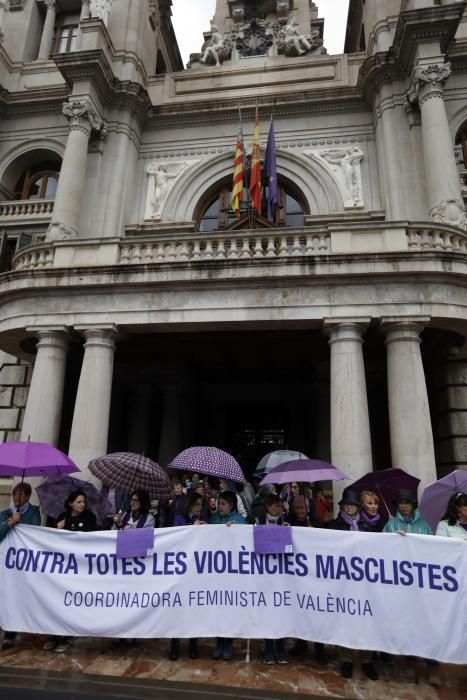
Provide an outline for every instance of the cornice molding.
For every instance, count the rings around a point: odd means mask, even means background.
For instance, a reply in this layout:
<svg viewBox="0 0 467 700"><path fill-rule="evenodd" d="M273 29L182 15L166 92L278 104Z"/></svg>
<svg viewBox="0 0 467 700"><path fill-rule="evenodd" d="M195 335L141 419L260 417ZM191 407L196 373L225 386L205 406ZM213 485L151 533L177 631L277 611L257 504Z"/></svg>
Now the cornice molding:
<svg viewBox="0 0 467 700"><path fill-rule="evenodd" d="M367 58L360 69L357 86L369 104L373 107L377 95L382 85L407 80L412 71L418 44L428 42L439 41L441 50L444 54L452 42L464 10L464 3L458 3L451 5L439 6L407 11L400 13L393 45L387 52L377 53Z"/></svg>

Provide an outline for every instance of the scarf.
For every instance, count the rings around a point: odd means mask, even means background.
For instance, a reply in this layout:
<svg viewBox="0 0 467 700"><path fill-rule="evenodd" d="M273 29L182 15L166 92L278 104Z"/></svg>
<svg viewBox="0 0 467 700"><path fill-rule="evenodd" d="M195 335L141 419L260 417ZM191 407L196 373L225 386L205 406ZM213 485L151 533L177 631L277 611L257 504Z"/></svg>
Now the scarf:
<svg viewBox="0 0 467 700"><path fill-rule="evenodd" d="M281 519L281 516L273 516L267 513L266 514L266 524L277 524L280 519Z"/></svg>
<svg viewBox="0 0 467 700"><path fill-rule="evenodd" d="M29 501L25 502L19 509L17 509L12 501L10 503L10 509L11 514L18 512L22 515L24 515L27 511L29 509L30 505Z"/></svg>
<svg viewBox="0 0 467 700"><path fill-rule="evenodd" d="M362 519L367 522L367 523L373 527L376 526L379 521L381 516L378 512L374 517L370 517L366 511L362 510L360 513Z"/></svg>
<svg viewBox="0 0 467 700"><path fill-rule="evenodd" d="M352 518L342 511L341 510L340 515L343 521L350 526L350 530L354 531L358 531L359 530L358 523L360 519L360 513L356 514L355 518Z"/></svg>
<svg viewBox="0 0 467 700"><path fill-rule="evenodd" d="M123 516L121 520L120 530L121 529L123 529L128 523L132 515L131 512L126 512ZM135 528L143 528L145 524L147 518L147 514L142 514L137 521Z"/></svg>

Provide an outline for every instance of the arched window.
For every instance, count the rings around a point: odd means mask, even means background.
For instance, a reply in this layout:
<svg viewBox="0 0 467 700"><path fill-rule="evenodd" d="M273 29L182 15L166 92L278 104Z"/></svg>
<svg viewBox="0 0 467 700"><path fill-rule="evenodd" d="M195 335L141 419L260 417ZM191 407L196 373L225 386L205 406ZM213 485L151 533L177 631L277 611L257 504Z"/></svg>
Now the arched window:
<svg viewBox="0 0 467 700"><path fill-rule="evenodd" d="M467 123L464 123L459 130L456 136L455 146L455 150L456 160L457 166L460 171L467 171Z"/></svg>
<svg viewBox="0 0 467 700"><path fill-rule="evenodd" d="M28 169L20 178L15 187L14 199L54 199L58 185L59 171L59 167L57 163L53 162L44 162Z"/></svg>
<svg viewBox="0 0 467 700"><path fill-rule="evenodd" d="M200 203L196 217L199 231L206 232L220 230L277 227L281 226L294 227L303 227L305 222L304 217L307 210L303 195L290 183L279 178L279 205L276 210L274 222L266 219L267 206L263 206L263 216L259 217L254 222L246 211L238 219L231 208L231 182L226 182L207 193ZM248 200L248 191L244 190L244 201Z"/></svg>

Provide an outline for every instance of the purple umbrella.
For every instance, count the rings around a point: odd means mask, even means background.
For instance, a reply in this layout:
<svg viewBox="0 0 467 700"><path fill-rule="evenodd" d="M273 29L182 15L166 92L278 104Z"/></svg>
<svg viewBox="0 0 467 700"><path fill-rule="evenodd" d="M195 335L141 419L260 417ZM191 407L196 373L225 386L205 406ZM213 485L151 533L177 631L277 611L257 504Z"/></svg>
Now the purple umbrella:
<svg viewBox="0 0 467 700"><path fill-rule="evenodd" d="M401 489L408 489L416 494L420 480L399 468L390 468L383 470L369 472L348 487L359 493L366 490L374 491L379 495L389 514L394 515L398 507L394 503L397 493Z"/></svg>
<svg viewBox="0 0 467 700"><path fill-rule="evenodd" d="M69 457L53 446L46 443L23 441L10 441L0 445L0 476L13 476L22 477L43 476L62 474L67 474L80 471L76 465Z"/></svg>
<svg viewBox="0 0 467 700"><path fill-rule="evenodd" d="M48 515L56 519L63 513L65 506L65 501L72 492L79 489L86 494L87 504L87 508L95 514L98 524L101 524L108 515L113 513L112 505L107 498L100 493L92 483L68 476L49 476L46 481L36 488L37 493L40 501L42 511Z"/></svg>
<svg viewBox="0 0 467 700"><path fill-rule="evenodd" d="M177 455L169 464L168 468L198 472L204 475L210 475L215 476L239 483L246 481L240 466L233 456L226 452L215 447L209 447L198 446L188 448Z"/></svg>
<svg viewBox="0 0 467 700"><path fill-rule="evenodd" d="M463 470L455 470L450 474L427 486L424 491L420 504L420 509L422 517L428 522L435 532L439 522L443 517L447 509L448 503L452 496L462 493L467 493L467 471Z"/></svg>
<svg viewBox="0 0 467 700"><path fill-rule="evenodd" d="M281 484L293 482L310 482L330 480L343 480L348 478L344 473L331 464L321 460L309 459L300 459L286 462L278 465L262 480L260 485L269 484Z"/></svg>
<svg viewBox="0 0 467 700"><path fill-rule="evenodd" d="M292 450L278 450L267 453L259 462L254 473L254 476L259 477L264 477L274 468L280 464L290 461L302 459L308 459L304 453Z"/></svg>
<svg viewBox="0 0 467 700"><path fill-rule="evenodd" d="M167 500L172 491L172 484L167 474L157 463L144 456L127 452L117 452L92 460L89 464L89 471L110 488L121 489L128 493L136 489L143 489L147 491L152 499Z"/></svg>

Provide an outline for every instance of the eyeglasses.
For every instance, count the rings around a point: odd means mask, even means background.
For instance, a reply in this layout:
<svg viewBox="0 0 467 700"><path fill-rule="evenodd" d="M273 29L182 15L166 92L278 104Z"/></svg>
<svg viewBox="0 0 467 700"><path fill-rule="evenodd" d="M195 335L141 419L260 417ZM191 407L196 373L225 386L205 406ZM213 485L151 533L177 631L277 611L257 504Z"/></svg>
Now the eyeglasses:
<svg viewBox="0 0 467 700"><path fill-rule="evenodd" d="M130 502L139 502L140 500L139 498L135 497L134 497L130 499Z"/></svg>

